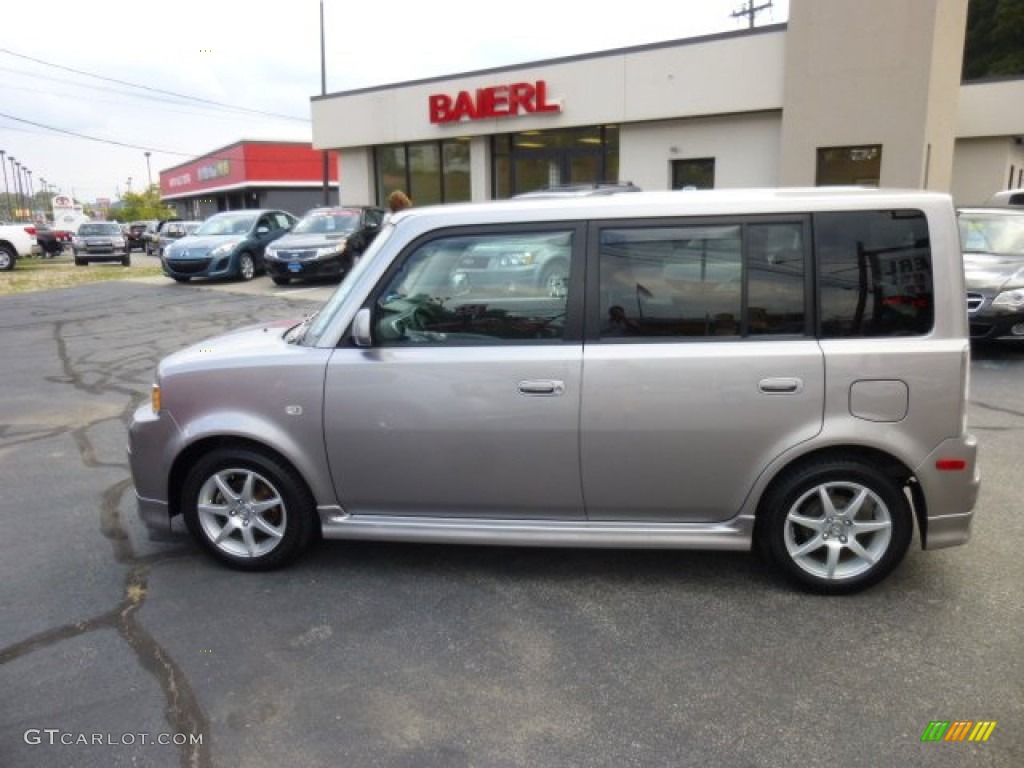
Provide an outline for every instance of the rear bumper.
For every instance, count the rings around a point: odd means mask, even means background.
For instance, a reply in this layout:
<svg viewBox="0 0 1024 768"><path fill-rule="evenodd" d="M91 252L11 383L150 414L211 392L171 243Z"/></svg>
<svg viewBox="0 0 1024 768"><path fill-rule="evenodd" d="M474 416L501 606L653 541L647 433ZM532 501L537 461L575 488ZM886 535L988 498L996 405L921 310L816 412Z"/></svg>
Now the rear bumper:
<svg viewBox="0 0 1024 768"><path fill-rule="evenodd" d="M973 513L980 487L980 473L977 461L977 439L973 434L947 440L938 446L915 471L925 501L926 513L919 519L923 548L930 550L966 544L970 537ZM938 469L938 461L946 462L963 462L963 469Z"/></svg>

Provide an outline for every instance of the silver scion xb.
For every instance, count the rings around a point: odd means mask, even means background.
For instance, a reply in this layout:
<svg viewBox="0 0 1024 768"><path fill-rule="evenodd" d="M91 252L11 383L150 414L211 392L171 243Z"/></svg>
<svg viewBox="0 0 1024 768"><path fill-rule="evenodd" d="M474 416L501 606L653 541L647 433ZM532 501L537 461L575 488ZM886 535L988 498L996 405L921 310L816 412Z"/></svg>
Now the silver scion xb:
<svg viewBox="0 0 1024 768"><path fill-rule="evenodd" d="M811 591L848 594L878 582L902 561L916 528L924 550L966 543L979 486L975 438L966 431L969 350L957 224L951 199L943 194L884 190L794 190L660 192L416 208L395 216L318 314L303 321L243 329L196 344L161 361L151 401L134 414L129 449L140 514L148 526L166 530L177 514L212 557L241 570L267 569L291 562L315 537L478 544L746 550L756 547L784 574ZM486 274L557 262L565 267L561 280L509 280ZM261 383L240 395L238 377Z"/></svg>

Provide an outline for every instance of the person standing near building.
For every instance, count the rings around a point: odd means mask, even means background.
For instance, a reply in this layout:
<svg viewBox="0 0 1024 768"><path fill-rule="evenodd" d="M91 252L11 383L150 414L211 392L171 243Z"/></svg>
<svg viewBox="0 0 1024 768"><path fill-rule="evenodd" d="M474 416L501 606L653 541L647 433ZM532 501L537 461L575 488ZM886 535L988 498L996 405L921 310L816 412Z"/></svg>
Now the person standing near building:
<svg viewBox="0 0 1024 768"><path fill-rule="evenodd" d="M388 213L383 220L386 221L395 214L403 210L412 206L412 201L404 191L400 190L394 190L389 195L387 200Z"/></svg>

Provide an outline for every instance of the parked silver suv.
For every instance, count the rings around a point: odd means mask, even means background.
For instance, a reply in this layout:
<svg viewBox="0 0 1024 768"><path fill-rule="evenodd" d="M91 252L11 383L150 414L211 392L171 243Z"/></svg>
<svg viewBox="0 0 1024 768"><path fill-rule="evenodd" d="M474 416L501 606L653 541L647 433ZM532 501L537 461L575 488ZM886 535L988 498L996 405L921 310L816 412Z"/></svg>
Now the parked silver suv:
<svg viewBox="0 0 1024 768"><path fill-rule="evenodd" d="M418 208L396 215L318 314L304 321L237 330L176 353L160 363L152 402L136 411L130 432L130 457L141 516L148 525L166 530L178 513L205 549L223 563L246 571L280 566L294 559L320 532L326 538L427 541L480 544L761 550L779 569L807 589L828 593L855 592L879 581L902 560L917 524L922 548L937 549L967 542L979 483L975 439L965 430L969 349L957 221L948 195L867 189L648 193ZM524 242L556 248L567 264L559 291L544 281L485 281L466 276L475 253L523 253ZM239 377L259 384L239 392Z"/></svg>

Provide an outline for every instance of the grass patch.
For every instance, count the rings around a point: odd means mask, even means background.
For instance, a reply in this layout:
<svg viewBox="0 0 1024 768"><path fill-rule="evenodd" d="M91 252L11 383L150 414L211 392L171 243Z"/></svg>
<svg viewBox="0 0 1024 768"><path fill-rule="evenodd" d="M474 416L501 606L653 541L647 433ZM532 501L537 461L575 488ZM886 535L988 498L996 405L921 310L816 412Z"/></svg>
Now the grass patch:
<svg viewBox="0 0 1024 768"><path fill-rule="evenodd" d="M162 274L161 266L148 263L133 264L126 268L116 262L106 263L93 263L86 267L75 266L70 256L62 256L54 259L20 258L12 271L0 272L0 295L18 294L76 286L87 283L134 278L157 276Z"/></svg>

